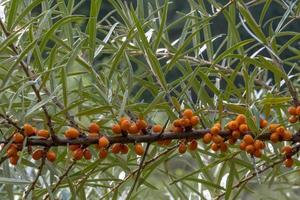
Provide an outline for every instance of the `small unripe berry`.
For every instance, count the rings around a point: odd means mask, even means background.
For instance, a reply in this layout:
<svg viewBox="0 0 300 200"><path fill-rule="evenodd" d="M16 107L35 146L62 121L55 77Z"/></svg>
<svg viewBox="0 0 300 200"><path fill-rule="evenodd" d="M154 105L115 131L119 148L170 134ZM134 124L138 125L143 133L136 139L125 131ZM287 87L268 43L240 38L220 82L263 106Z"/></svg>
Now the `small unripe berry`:
<svg viewBox="0 0 300 200"><path fill-rule="evenodd" d="M294 162L292 158L288 158L284 161L284 165L288 168L292 167Z"/></svg>
<svg viewBox="0 0 300 200"><path fill-rule="evenodd" d="M24 139L24 136L20 133L15 133L13 136L13 141L16 143L22 143Z"/></svg>
<svg viewBox="0 0 300 200"><path fill-rule="evenodd" d="M71 127L67 129L64 134L66 138L70 139L74 139L78 137L79 137L80 134L78 130L72 127Z"/></svg>
<svg viewBox="0 0 300 200"><path fill-rule="evenodd" d="M37 133L37 135L44 138L48 138L49 137L49 133L48 130L40 129L42 130L38 130Z"/></svg>
<svg viewBox="0 0 300 200"><path fill-rule="evenodd" d="M98 143L100 148L105 148L109 146L109 139L108 141L107 137L103 136L100 138L99 139Z"/></svg>
<svg viewBox="0 0 300 200"><path fill-rule="evenodd" d="M90 160L92 157L92 155L89 149L85 149L83 152L83 155L86 160Z"/></svg>
<svg viewBox="0 0 300 200"><path fill-rule="evenodd" d="M136 122L136 124L138 128L138 129L143 130L141 129L146 129L147 127L147 122L146 121L142 119L138 119Z"/></svg>
<svg viewBox="0 0 300 200"><path fill-rule="evenodd" d="M239 127L239 131L244 134L245 133L246 133L249 129L247 124L241 124Z"/></svg>
<svg viewBox="0 0 300 200"><path fill-rule="evenodd" d="M157 124L158 125L154 125L152 128L152 131L155 133L161 133L162 132L162 128L161 125Z"/></svg>
<svg viewBox="0 0 300 200"><path fill-rule="evenodd" d="M99 158L102 159L106 158L108 154L107 150L103 149L102 148L99 152Z"/></svg>
<svg viewBox="0 0 300 200"><path fill-rule="evenodd" d="M191 118L193 115L193 111L190 109L185 109L182 115L187 118Z"/></svg>
<svg viewBox="0 0 300 200"><path fill-rule="evenodd" d="M243 138L243 140L247 145L255 143L254 142L254 140L252 136L250 135L245 135Z"/></svg>
<svg viewBox="0 0 300 200"><path fill-rule="evenodd" d="M44 155L44 150L40 149L36 149L32 154L32 158L35 160L37 160L41 159Z"/></svg>
<svg viewBox="0 0 300 200"><path fill-rule="evenodd" d="M81 160L83 156L83 150L80 148L79 148L74 151L73 152L73 159L76 160Z"/></svg>
<svg viewBox="0 0 300 200"><path fill-rule="evenodd" d="M212 139L212 134L208 133L206 133L203 137L203 142L206 144L210 143Z"/></svg>
<svg viewBox="0 0 300 200"><path fill-rule="evenodd" d="M98 133L100 131L100 127L97 123L93 122L92 124L91 122L88 128L90 133Z"/></svg>
<svg viewBox="0 0 300 200"><path fill-rule="evenodd" d="M113 133L117 134L121 134L122 130L120 125L118 124L114 124L112 127L112 129Z"/></svg>
<svg viewBox="0 0 300 200"><path fill-rule="evenodd" d="M194 151L198 148L197 147L198 144L196 140L192 140L189 145L188 147L190 151Z"/></svg>
<svg viewBox="0 0 300 200"><path fill-rule="evenodd" d="M185 144L184 143L180 143L178 148L178 152L181 154L184 154L186 152L187 148Z"/></svg>
<svg viewBox="0 0 300 200"><path fill-rule="evenodd" d="M46 158L47 156L47 160L51 161L49 162L54 162L56 159L56 153L52 151L48 151L47 154Z"/></svg>
<svg viewBox="0 0 300 200"><path fill-rule="evenodd" d="M242 114L240 114L236 117L236 121L237 121L239 125L244 124L246 124L246 116Z"/></svg>
<svg viewBox="0 0 300 200"><path fill-rule="evenodd" d="M9 158L10 164L14 165L18 165L17 164L19 157L20 156L13 156Z"/></svg>
<svg viewBox="0 0 300 200"><path fill-rule="evenodd" d="M131 125L130 121L126 119L120 122L122 123L120 125L122 130L124 131L128 131Z"/></svg>
<svg viewBox="0 0 300 200"><path fill-rule="evenodd" d="M24 134L29 137L35 135L35 130L33 126L29 124L24 124L23 128L24 130Z"/></svg>
<svg viewBox="0 0 300 200"><path fill-rule="evenodd" d="M192 116L190 120L190 122L192 126L196 126L200 121L199 117L197 116Z"/></svg>
<svg viewBox="0 0 300 200"><path fill-rule="evenodd" d="M297 115L297 108L294 106L290 106L288 109L288 113L291 115Z"/></svg>

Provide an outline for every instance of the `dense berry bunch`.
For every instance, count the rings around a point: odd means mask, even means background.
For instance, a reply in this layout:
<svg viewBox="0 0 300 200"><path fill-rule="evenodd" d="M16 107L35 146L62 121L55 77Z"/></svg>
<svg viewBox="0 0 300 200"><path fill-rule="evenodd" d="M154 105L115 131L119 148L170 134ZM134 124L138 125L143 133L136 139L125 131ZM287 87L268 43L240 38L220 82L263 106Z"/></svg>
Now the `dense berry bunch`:
<svg viewBox="0 0 300 200"><path fill-rule="evenodd" d="M291 106L288 108L288 112L291 116L289 118L289 122L291 123L295 123L299 120L300 122L300 106Z"/></svg>

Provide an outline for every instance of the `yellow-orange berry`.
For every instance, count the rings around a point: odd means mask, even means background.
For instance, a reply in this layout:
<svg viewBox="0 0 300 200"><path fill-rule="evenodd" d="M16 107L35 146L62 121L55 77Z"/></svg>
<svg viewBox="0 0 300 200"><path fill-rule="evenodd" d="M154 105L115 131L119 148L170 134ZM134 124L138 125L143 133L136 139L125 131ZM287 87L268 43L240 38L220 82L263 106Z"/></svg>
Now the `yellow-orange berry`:
<svg viewBox="0 0 300 200"><path fill-rule="evenodd" d="M121 147L120 152L123 154L127 154L129 150L128 146L124 144L121 144Z"/></svg>
<svg viewBox="0 0 300 200"><path fill-rule="evenodd" d="M35 160L37 160L41 159L44 155L44 150L40 149L36 149L32 154L32 158Z"/></svg>
<svg viewBox="0 0 300 200"><path fill-rule="evenodd" d="M230 121L227 125L227 127L231 130L235 130L239 128L239 125L237 121Z"/></svg>
<svg viewBox="0 0 300 200"><path fill-rule="evenodd" d="M19 157L20 156L13 156L9 158L10 163L13 165L17 165L17 164Z"/></svg>
<svg viewBox="0 0 300 200"><path fill-rule="evenodd" d="M239 131L244 134L245 133L246 133L249 129L247 124L241 124L239 127Z"/></svg>
<svg viewBox="0 0 300 200"><path fill-rule="evenodd" d="M72 151L74 151L79 148L80 148L81 145L79 144L72 144L74 145L69 145L69 149Z"/></svg>
<svg viewBox="0 0 300 200"><path fill-rule="evenodd" d="M297 115L297 108L294 106L290 106L288 109L288 113L291 115Z"/></svg>
<svg viewBox="0 0 300 200"><path fill-rule="evenodd" d="M122 130L124 131L128 131L131 125L130 121L126 119L120 122L122 123L120 125Z"/></svg>
<svg viewBox="0 0 300 200"><path fill-rule="evenodd" d="M118 124L114 124L112 127L112 132L116 134L121 134L122 130L120 125Z"/></svg>
<svg viewBox="0 0 300 200"><path fill-rule="evenodd" d="M99 152L99 158L102 159L106 158L108 154L108 151L104 149L101 149Z"/></svg>
<svg viewBox="0 0 300 200"><path fill-rule="evenodd" d="M48 138L49 137L49 133L48 130L40 129L42 130L38 130L37 133L37 135L44 138Z"/></svg>
<svg viewBox="0 0 300 200"><path fill-rule="evenodd" d="M255 149L263 149L265 147L264 143L260 140L255 140L254 145Z"/></svg>
<svg viewBox="0 0 300 200"><path fill-rule="evenodd" d="M7 150L6 154L8 158L9 157L16 156L17 154L17 150L15 146L10 146Z"/></svg>
<svg viewBox="0 0 300 200"><path fill-rule="evenodd" d="M185 144L184 143L180 143L178 148L178 152L181 154L184 154L186 152L187 148Z"/></svg>
<svg viewBox="0 0 300 200"><path fill-rule="evenodd" d="M161 133L162 132L162 128L161 125L157 125L159 124L155 125L152 127L152 131L155 133Z"/></svg>
<svg viewBox="0 0 300 200"><path fill-rule="evenodd" d="M262 151L260 149L256 149L253 154L255 157L260 158L262 155Z"/></svg>
<svg viewBox="0 0 300 200"><path fill-rule="evenodd" d="M128 132L132 134L136 134L140 131L139 130L137 126L136 123L132 123L129 128L128 131Z"/></svg>
<svg viewBox="0 0 300 200"><path fill-rule="evenodd" d="M13 136L13 141L16 143L22 143L24 139L24 136L20 133L15 133Z"/></svg>
<svg viewBox="0 0 300 200"><path fill-rule="evenodd" d="M190 109L185 109L182 115L187 118L191 118L193 115L193 111Z"/></svg>
<svg viewBox="0 0 300 200"><path fill-rule="evenodd" d="M141 144L135 144L135 145L134 149L136 154L142 156L144 153L144 149Z"/></svg>
<svg viewBox="0 0 300 200"><path fill-rule="evenodd" d="M52 151L48 151L47 154L46 158L47 156L47 160L51 161L49 162L54 162L56 159L56 153Z"/></svg>
<svg viewBox="0 0 300 200"><path fill-rule="evenodd" d="M89 149L85 149L83 152L83 155L86 160L90 160L92 157L92 155Z"/></svg>
<svg viewBox="0 0 300 200"><path fill-rule="evenodd" d="M193 126L196 126L200 121L199 117L197 116L192 116L190 120L190 124Z"/></svg>
<svg viewBox="0 0 300 200"><path fill-rule="evenodd" d="M290 116L288 120L289 120L290 123L296 123L298 121L298 117L294 115L292 116Z"/></svg>
<svg viewBox="0 0 300 200"><path fill-rule="evenodd" d="M211 148L213 151L218 151L220 147L219 146L218 144L214 143L212 143Z"/></svg>
<svg viewBox="0 0 300 200"><path fill-rule="evenodd" d="M35 134L35 130L33 126L29 124L24 124L23 128L24 130L24 134L29 137L34 135Z"/></svg>
<svg viewBox="0 0 300 200"><path fill-rule="evenodd" d="M197 141L193 139L190 143L188 147L190 151L195 151L197 149L197 145L198 145Z"/></svg>
<svg viewBox="0 0 300 200"><path fill-rule="evenodd" d="M237 121L239 125L244 124L246 124L246 116L244 114L240 114L236 117L236 121Z"/></svg>
<svg viewBox="0 0 300 200"><path fill-rule="evenodd" d="M212 135L210 133L206 133L203 137L203 142L206 144L210 143L212 139Z"/></svg>
<svg viewBox="0 0 300 200"><path fill-rule="evenodd" d="M288 168L292 167L294 162L292 158L288 158L284 161L284 165Z"/></svg>
<svg viewBox="0 0 300 200"><path fill-rule="evenodd" d="M220 145L220 151L222 152L226 152L228 148L227 144L222 142Z"/></svg>
<svg viewBox="0 0 300 200"><path fill-rule="evenodd" d="M241 141L240 145L240 149L243 150L245 150L247 145L244 141Z"/></svg>
<svg viewBox="0 0 300 200"><path fill-rule="evenodd" d="M74 139L78 137L79 137L80 134L78 130L72 127L71 127L67 129L64 134L66 138L70 139Z"/></svg>
<svg viewBox="0 0 300 200"><path fill-rule="evenodd" d="M273 143L277 143L279 140L279 134L276 132L275 132L270 135L270 139Z"/></svg>
<svg viewBox="0 0 300 200"><path fill-rule="evenodd" d="M212 141L217 144L219 144L223 142L224 140L224 138L219 135L213 135L212 137Z"/></svg>
<svg viewBox="0 0 300 200"><path fill-rule="evenodd" d="M147 122L146 121L142 119L138 119L136 122L136 124L138 128L138 129L143 130L141 129L146 129L147 127Z"/></svg>
<svg viewBox="0 0 300 200"><path fill-rule="evenodd" d="M211 128L210 132L211 130L211 134L216 135L220 133L220 127L219 126L215 126L215 125Z"/></svg>
<svg viewBox="0 0 300 200"><path fill-rule="evenodd" d="M99 147L101 148L105 148L109 146L109 139L108 141L107 137L103 136L99 138L98 143Z"/></svg>
<svg viewBox="0 0 300 200"><path fill-rule="evenodd" d="M81 160L83 156L83 150L80 148L79 148L74 151L73 152L73 159L76 160Z"/></svg>
<svg viewBox="0 0 300 200"><path fill-rule="evenodd" d="M100 127L97 123L93 122L92 124L91 122L88 128L90 133L98 133L100 131Z"/></svg>
<svg viewBox="0 0 300 200"><path fill-rule="evenodd" d="M263 119L260 119L260 128L264 128L268 126L268 121Z"/></svg>
<svg viewBox="0 0 300 200"><path fill-rule="evenodd" d="M287 154L293 153L292 152L293 148L291 146L287 145L287 146L282 147L281 152Z"/></svg>
<svg viewBox="0 0 300 200"><path fill-rule="evenodd" d="M243 138L243 140L247 145L255 143L254 142L254 140L252 136L250 135L245 135Z"/></svg>
<svg viewBox="0 0 300 200"><path fill-rule="evenodd" d="M247 145L245 149L247 153L252 154L254 153L255 149L254 145L250 144L251 145Z"/></svg>
<svg viewBox="0 0 300 200"><path fill-rule="evenodd" d="M234 130L232 133L232 137L236 139L239 139L241 134L238 130Z"/></svg>
<svg viewBox="0 0 300 200"><path fill-rule="evenodd" d="M111 152L115 154L118 154L121 150L122 147L120 143L116 143L112 145Z"/></svg>

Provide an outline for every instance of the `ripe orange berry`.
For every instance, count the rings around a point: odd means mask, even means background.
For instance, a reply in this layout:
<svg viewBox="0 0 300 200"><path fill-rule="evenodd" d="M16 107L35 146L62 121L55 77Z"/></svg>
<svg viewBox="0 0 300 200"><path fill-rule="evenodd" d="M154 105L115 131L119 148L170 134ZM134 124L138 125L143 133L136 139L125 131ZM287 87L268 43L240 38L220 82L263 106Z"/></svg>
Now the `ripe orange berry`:
<svg viewBox="0 0 300 200"><path fill-rule="evenodd" d="M122 147L120 143L116 143L112 145L111 152L115 154L118 154L121 150Z"/></svg>
<svg viewBox="0 0 300 200"><path fill-rule="evenodd" d="M193 115L193 111L190 109L185 109L182 115L184 116L182 117L191 118Z"/></svg>
<svg viewBox="0 0 300 200"><path fill-rule="evenodd" d="M287 154L293 153L292 152L293 148L291 146L287 145L287 146L282 147L281 152Z"/></svg>
<svg viewBox="0 0 300 200"><path fill-rule="evenodd" d="M190 120L190 122L192 126L196 126L200 121L200 118L197 116L192 116Z"/></svg>
<svg viewBox="0 0 300 200"><path fill-rule="evenodd" d="M88 138L95 139L99 137L99 134L97 133L88 133Z"/></svg>
<svg viewBox="0 0 300 200"><path fill-rule="evenodd" d="M83 155L86 160L90 160L92 157L92 155L89 149L85 149L83 152Z"/></svg>
<svg viewBox="0 0 300 200"><path fill-rule="evenodd" d="M178 148L178 152L181 154L184 154L186 152L187 148L185 144L184 143L180 143Z"/></svg>
<svg viewBox="0 0 300 200"><path fill-rule="evenodd" d="M244 134L245 133L246 133L249 129L247 124L241 124L239 127L239 131Z"/></svg>
<svg viewBox="0 0 300 200"><path fill-rule="evenodd" d="M32 158L35 160L37 160L41 159L44 155L44 150L40 149L36 149L32 154Z"/></svg>
<svg viewBox="0 0 300 200"><path fill-rule="evenodd" d="M243 150L245 150L247 145L244 141L241 141L240 145L240 149Z"/></svg>
<svg viewBox="0 0 300 200"><path fill-rule="evenodd" d="M9 158L10 163L13 165L17 165L17 164L19 157L20 156L13 156Z"/></svg>
<svg viewBox="0 0 300 200"><path fill-rule="evenodd" d="M120 125L122 130L124 131L128 131L131 125L130 121L126 119L120 122L122 123Z"/></svg>
<svg viewBox="0 0 300 200"><path fill-rule="evenodd" d="M108 141L107 137L103 136L99 138L98 143L99 147L101 148L105 148L109 146L109 139Z"/></svg>
<svg viewBox="0 0 300 200"><path fill-rule="evenodd" d="M172 132L177 133L182 133L183 132L183 128L182 127L178 127L172 126Z"/></svg>
<svg viewBox="0 0 300 200"><path fill-rule="evenodd" d="M182 126L187 127L191 126L191 123L189 118L182 118L181 120Z"/></svg>
<svg viewBox="0 0 300 200"><path fill-rule="evenodd" d="M247 153L252 154L254 153L255 149L254 145L250 144L251 145L247 145L245 149Z"/></svg>
<svg viewBox="0 0 300 200"><path fill-rule="evenodd" d="M64 134L66 138L70 139L74 139L78 137L79 137L80 134L78 130L72 127L71 127L67 129Z"/></svg>
<svg viewBox="0 0 300 200"><path fill-rule="evenodd" d="M246 124L246 116L244 114L240 114L236 117L236 121L237 121L239 125L244 124Z"/></svg>
<svg viewBox="0 0 300 200"><path fill-rule="evenodd" d="M51 161L49 162L54 162L56 159L56 153L52 151L48 151L47 154L46 158L47 156L47 160Z"/></svg>
<svg viewBox="0 0 300 200"><path fill-rule="evenodd" d="M292 158L288 158L284 161L284 165L288 168L292 167L294 162Z"/></svg>
<svg viewBox="0 0 300 200"><path fill-rule="evenodd" d="M210 132L211 130L211 134L216 135L220 133L220 127L219 126L215 126L215 125L211 128Z"/></svg>
<svg viewBox="0 0 300 200"><path fill-rule="evenodd" d="M120 125L118 124L114 124L112 127L112 132L116 134L121 134L122 130Z"/></svg>
<svg viewBox="0 0 300 200"><path fill-rule="evenodd" d="M276 131L276 127L277 128L281 125L279 124L270 124L269 127L270 132L275 132Z"/></svg>
<svg viewBox="0 0 300 200"><path fill-rule="evenodd" d="M289 120L290 123L296 123L298 121L298 117L294 115L293 115L291 116L290 116L288 120Z"/></svg>
<svg viewBox="0 0 300 200"><path fill-rule="evenodd" d="M239 128L239 125L237 121L230 121L227 125L227 127L231 130L235 130Z"/></svg>
<svg viewBox="0 0 300 200"><path fill-rule="evenodd" d="M180 119L176 119L175 121L174 119L173 125L176 127L181 127L182 125L181 120Z"/></svg>
<svg viewBox="0 0 300 200"><path fill-rule="evenodd" d="M144 153L144 149L141 144L135 144L135 145L134 149L136 154L142 156Z"/></svg>
<svg viewBox="0 0 300 200"><path fill-rule="evenodd" d="M37 135L44 138L48 138L49 137L49 133L48 130L40 129L42 130L38 130L37 133Z"/></svg>
<svg viewBox="0 0 300 200"><path fill-rule="evenodd" d="M24 139L24 136L20 133L15 133L13 136L13 141L16 143L22 143Z"/></svg>
<svg viewBox="0 0 300 200"><path fill-rule="evenodd" d="M222 142L220 145L220 148L221 152L226 152L228 148L227 144Z"/></svg>
<svg viewBox="0 0 300 200"><path fill-rule="evenodd" d="M195 151L197 149L197 145L198 145L197 141L193 139L190 143L188 147L190 151Z"/></svg>
<svg viewBox="0 0 300 200"><path fill-rule="evenodd" d="M234 130L232 133L232 137L236 139L239 139L241 134L240 133L238 130Z"/></svg>
<svg viewBox="0 0 300 200"><path fill-rule="evenodd" d="M296 114L299 115L300 115L300 106L297 106L296 110Z"/></svg>
<svg viewBox="0 0 300 200"><path fill-rule="evenodd" d="M211 148L213 151L218 151L220 147L219 146L218 144L214 143L212 143Z"/></svg>
<svg viewBox="0 0 300 200"><path fill-rule="evenodd" d="M100 129L100 127L97 123L93 122L92 124L91 122L88 128L90 133L98 133Z"/></svg>
<svg viewBox="0 0 300 200"><path fill-rule="evenodd" d="M270 139L273 143L277 143L279 140L279 134L276 132L275 132L270 135Z"/></svg>
<svg viewBox="0 0 300 200"><path fill-rule="evenodd" d="M128 146L124 144L121 144L121 149L120 150L121 154L127 154L129 150Z"/></svg>
<svg viewBox="0 0 300 200"><path fill-rule="evenodd" d="M210 143L212 139L212 134L208 133L206 133L203 137L203 142L206 144Z"/></svg>
<svg viewBox="0 0 300 200"><path fill-rule="evenodd" d="M35 130L34 127L29 124L24 124L23 129L24 129L24 133L25 135L31 137L29 136L33 136L35 134Z"/></svg>
<svg viewBox="0 0 300 200"><path fill-rule="evenodd" d="M162 129L161 125L157 125L159 124L155 125L152 127L152 131L155 133L161 133Z"/></svg>
<svg viewBox="0 0 300 200"><path fill-rule="evenodd" d="M15 146L10 146L7 150L6 154L7 156L8 157L17 156L17 150Z"/></svg>
<svg viewBox="0 0 300 200"><path fill-rule="evenodd" d="M260 128L264 128L267 127L268 123L268 121L263 119L260 119Z"/></svg>
<svg viewBox="0 0 300 200"><path fill-rule="evenodd" d="M128 131L128 132L132 134L136 134L140 131L139 130L137 126L136 123L132 123L129 128Z"/></svg>
<svg viewBox="0 0 300 200"><path fill-rule="evenodd" d="M290 141L292 138L293 137L291 132L287 131L284 131L283 138L283 140L288 141Z"/></svg>
<svg viewBox="0 0 300 200"><path fill-rule="evenodd" d="M212 141L217 144L219 144L223 142L224 140L224 138L219 135L213 135L212 137Z"/></svg>
<svg viewBox="0 0 300 200"><path fill-rule="evenodd" d="M79 144L72 144L74 145L69 145L69 149L72 151L74 151L82 146Z"/></svg>
<svg viewBox="0 0 300 200"><path fill-rule="evenodd" d="M280 126L276 128L276 132L277 132L281 134L283 134L285 130L286 129L282 126Z"/></svg>
<svg viewBox="0 0 300 200"><path fill-rule="evenodd" d="M83 156L83 150L80 148L79 148L74 151L73 152L73 159L76 160L81 160Z"/></svg>
<svg viewBox="0 0 300 200"><path fill-rule="evenodd" d="M264 149L265 145L264 144L261 140L255 140L254 145L255 149Z"/></svg>
<svg viewBox="0 0 300 200"><path fill-rule="evenodd" d="M138 128L138 129L143 130L141 129L146 129L147 127L147 122L146 121L142 119L138 119L136 122L136 124Z"/></svg>
<svg viewBox="0 0 300 200"><path fill-rule="evenodd" d="M254 140L252 136L250 135L246 135L243 137L243 141L248 145L255 143L254 142Z"/></svg>
<svg viewBox="0 0 300 200"><path fill-rule="evenodd" d="M262 155L262 153L260 149L257 149L255 150L253 155L258 158L260 158Z"/></svg>
<svg viewBox="0 0 300 200"><path fill-rule="evenodd" d="M108 154L107 150L103 149L102 148L99 152L99 158L102 159L106 158Z"/></svg>
<svg viewBox="0 0 300 200"><path fill-rule="evenodd" d="M297 108L294 106L290 106L288 109L288 113L291 115L297 115Z"/></svg>

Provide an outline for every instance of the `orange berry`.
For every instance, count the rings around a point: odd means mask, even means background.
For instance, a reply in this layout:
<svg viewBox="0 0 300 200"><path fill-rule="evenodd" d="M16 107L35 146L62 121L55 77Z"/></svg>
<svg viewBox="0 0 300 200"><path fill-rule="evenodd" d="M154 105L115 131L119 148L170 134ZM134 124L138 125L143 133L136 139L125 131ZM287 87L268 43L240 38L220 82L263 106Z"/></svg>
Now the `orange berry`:
<svg viewBox="0 0 300 200"><path fill-rule="evenodd" d="M293 149L291 146L287 145L287 146L282 147L281 152L287 154L288 154L292 153Z"/></svg>
<svg viewBox="0 0 300 200"><path fill-rule="evenodd" d="M181 154L184 154L186 152L187 148L185 144L184 143L180 143L178 148L178 152Z"/></svg>
<svg viewBox="0 0 300 200"><path fill-rule="evenodd" d="M135 144L135 145L134 149L136 154L142 156L144 153L144 149L141 144Z"/></svg>
<svg viewBox="0 0 300 200"><path fill-rule="evenodd" d="M197 147L198 144L196 140L192 140L189 145L188 147L190 151L194 151L198 148Z"/></svg>
<svg viewBox="0 0 300 200"><path fill-rule="evenodd" d="M114 124L112 127L112 132L116 134L121 134L122 130L120 125L118 124Z"/></svg>
<svg viewBox="0 0 300 200"><path fill-rule="evenodd" d="M40 129L42 130L38 130L37 133L37 135L44 138L48 138L49 137L49 133L48 130Z"/></svg>
<svg viewBox="0 0 300 200"><path fill-rule="evenodd" d="M294 115L292 116L290 116L288 120L289 120L290 123L296 123L298 121L298 117Z"/></svg>
<svg viewBox="0 0 300 200"><path fill-rule="evenodd" d="M206 144L210 143L212 139L212 134L208 133L206 133L203 137L203 142Z"/></svg>
<svg viewBox="0 0 300 200"><path fill-rule="evenodd" d="M190 120L190 122L192 126L196 126L200 121L200 118L197 116L192 116Z"/></svg>
<svg viewBox="0 0 300 200"><path fill-rule="evenodd" d="M181 120L180 119L176 119L175 121L174 119L173 125L176 127L181 127L182 125Z"/></svg>
<svg viewBox="0 0 300 200"><path fill-rule="evenodd" d="M262 153L260 149L257 149L255 150L253 155L258 158L260 158L262 155Z"/></svg>
<svg viewBox="0 0 300 200"><path fill-rule="evenodd" d="M9 158L10 163L13 165L17 165L17 164L19 157L20 156L13 156Z"/></svg>
<svg viewBox="0 0 300 200"><path fill-rule="evenodd" d="M99 134L97 133L88 133L88 138L95 139L99 137Z"/></svg>
<svg viewBox="0 0 300 200"><path fill-rule="evenodd" d="M101 148L105 148L109 146L109 139L108 141L107 137L103 136L99 138L98 143L99 147Z"/></svg>
<svg viewBox="0 0 300 200"><path fill-rule="evenodd" d="M275 132L270 135L270 139L273 143L277 143L279 140L279 134L276 132Z"/></svg>
<svg viewBox="0 0 300 200"><path fill-rule="evenodd" d="M181 121L182 125L182 126L187 127L191 126L191 123L189 118L182 118L182 123Z"/></svg>
<svg viewBox="0 0 300 200"><path fill-rule="evenodd" d="M297 108L294 106L290 106L288 109L288 113L291 115L297 115Z"/></svg>
<svg viewBox="0 0 300 200"><path fill-rule="evenodd" d="M300 106L297 106L296 110L296 114L299 115L300 115Z"/></svg>
<svg viewBox="0 0 300 200"><path fill-rule="evenodd" d="M222 143L221 142L220 147L221 152L226 152L228 148L227 144L226 143Z"/></svg>
<svg viewBox="0 0 300 200"><path fill-rule="evenodd" d="M13 141L16 143L22 143L24 139L24 136L20 133L15 133L13 136Z"/></svg>
<svg viewBox="0 0 300 200"><path fill-rule="evenodd" d="M264 128L268 126L268 121L263 119L260 119L260 128Z"/></svg>
<svg viewBox="0 0 300 200"><path fill-rule="evenodd" d="M211 134L216 135L220 133L220 128L221 127L217 126L214 125L211 129L211 131L210 129Z"/></svg>
<svg viewBox="0 0 300 200"><path fill-rule="evenodd" d="M115 154L119 153L120 152L122 147L120 143L116 143L112 145L111 152Z"/></svg>
<svg viewBox="0 0 300 200"><path fill-rule="evenodd" d="M120 122L122 123L120 125L122 130L124 131L128 131L131 125L130 121L126 119Z"/></svg>
<svg viewBox="0 0 300 200"><path fill-rule="evenodd" d="M265 147L264 143L260 140L255 140L254 145L255 149L263 149Z"/></svg>
<svg viewBox="0 0 300 200"><path fill-rule="evenodd" d="M122 144L121 147L120 152L123 154L127 154L129 150L128 146L124 144Z"/></svg>
<svg viewBox="0 0 300 200"><path fill-rule="evenodd" d="M128 131L128 132L132 134L136 134L140 131L139 130L137 126L136 123L132 123L129 128Z"/></svg>
<svg viewBox="0 0 300 200"><path fill-rule="evenodd" d="M244 114L240 114L236 117L236 121L237 121L239 125L244 124L246 124L246 116Z"/></svg>
<svg viewBox="0 0 300 200"><path fill-rule="evenodd" d="M239 125L237 121L230 121L227 125L227 127L231 130L235 130L239 128Z"/></svg>
<svg viewBox="0 0 300 200"><path fill-rule="evenodd" d="M193 111L190 109L185 109L182 115L187 118L191 118L193 115Z"/></svg>
<svg viewBox="0 0 300 200"><path fill-rule="evenodd" d="M292 158L287 158L284 162L285 167L289 168L292 167L294 162Z"/></svg>
<svg viewBox="0 0 300 200"><path fill-rule="evenodd" d="M99 158L102 159L106 158L108 154L108 151L104 149L101 149L99 152Z"/></svg>
<svg viewBox="0 0 300 200"><path fill-rule="evenodd" d="M24 124L23 129L24 129L24 133L26 136L30 136L29 137L34 135L35 134L35 130L33 126L29 124Z"/></svg>
<svg viewBox="0 0 300 200"><path fill-rule="evenodd" d="M157 125L159 124L155 125L152 127L152 131L155 133L161 133L162 132L162 128L161 125Z"/></svg>
<svg viewBox="0 0 300 200"><path fill-rule="evenodd" d="M213 125L217 127L220 129L221 129L221 124L218 122Z"/></svg>
<svg viewBox="0 0 300 200"><path fill-rule="evenodd" d="M283 140L288 141L290 141L292 138L293 137L291 132L287 131L284 131L283 138Z"/></svg>
<svg viewBox="0 0 300 200"><path fill-rule="evenodd" d="M73 159L76 160L81 160L83 156L83 150L80 148L79 148L74 151L73 152Z"/></svg>
<svg viewBox="0 0 300 200"><path fill-rule="evenodd" d="M82 146L79 144L72 144L74 145L69 145L69 149L72 151L74 151Z"/></svg>
<svg viewBox="0 0 300 200"><path fill-rule="evenodd" d="M48 151L47 154L46 158L47 156L47 160L51 161L49 162L54 162L56 159L56 153L53 151Z"/></svg>
<svg viewBox="0 0 300 200"><path fill-rule="evenodd" d="M249 129L247 124L241 124L239 127L239 131L244 134L245 133L246 133Z"/></svg>
<svg viewBox="0 0 300 200"><path fill-rule="evenodd" d="M219 146L218 144L214 143L212 143L211 148L213 151L218 151L220 147Z"/></svg>
<svg viewBox="0 0 300 200"><path fill-rule="evenodd" d="M90 160L92 157L92 155L89 149L85 149L83 152L83 155L86 160Z"/></svg>
<svg viewBox="0 0 300 200"><path fill-rule="evenodd" d="M41 159L44 155L44 150L40 149L36 149L32 154L32 158L35 160L37 160Z"/></svg>
<svg viewBox="0 0 300 200"><path fill-rule="evenodd" d="M142 119L138 119L136 122L136 124L138 128L138 129L143 130L141 129L146 129L147 127L147 122L146 121Z"/></svg>
<svg viewBox="0 0 300 200"><path fill-rule="evenodd" d="M277 127L281 126L279 125L281 124L270 124L269 127L270 132L275 132Z"/></svg>
<svg viewBox="0 0 300 200"><path fill-rule="evenodd" d="M245 150L247 145L244 141L241 141L240 145L240 149L243 150Z"/></svg>
<svg viewBox="0 0 300 200"><path fill-rule="evenodd" d="M182 133L183 132L183 128L181 127L177 127L173 126L172 128L172 132L177 133Z"/></svg>
<svg viewBox="0 0 300 200"><path fill-rule="evenodd" d="M280 126L276 128L276 132L277 132L281 134L283 134L285 130L286 129L282 126Z"/></svg>
<svg viewBox="0 0 300 200"><path fill-rule="evenodd" d="M254 145L250 144L251 145L247 145L245 149L247 153L252 154L254 153L255 149Z"/></svg>
<svg viewBox="0 0 300 200"><path fill-rule="evenodd" d="M8 157L17 156L17 148L14 146L10 146L7 150L6 154L7 156Z"/></svg>
<svg viewBox="0 0 300 200"><path fill-rule="evenodd" d="M71 127L67 129L64 134L66 138L70 139L74 139L78 137L79 137L80 134L78 130L72 127Z"/></svg>
<svg viewBox="0 0 300 200"><path fill-rule="evenodd" d="M212 137L212 141L217 144L219 144L223 142L224 140L224 138L219 135L213 135Z"/></svg>
<svg viewBox="0 0 300 200"><path fill-rule="evenodd" d="M91 122L88 128L90 133L98 133L100 129L100 127L97 123L93 122L92 124Z"/></svg>
<svg viewBox="0 0 300 200"><path fill-rule="evenodd" d="M243 137L243 141L248 145L255 143L254 142L254 140L252 136L250 135L246 135Z"/></svg>
<svg viewBox="0 0 300 200"><path fill-rule="evenodd" d="M239 139L241 134L240 133L238 130L234 130L232 133L232 137L236 139Z"/></svg>

